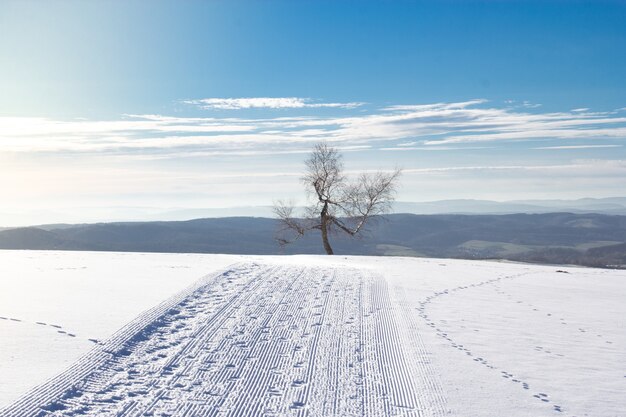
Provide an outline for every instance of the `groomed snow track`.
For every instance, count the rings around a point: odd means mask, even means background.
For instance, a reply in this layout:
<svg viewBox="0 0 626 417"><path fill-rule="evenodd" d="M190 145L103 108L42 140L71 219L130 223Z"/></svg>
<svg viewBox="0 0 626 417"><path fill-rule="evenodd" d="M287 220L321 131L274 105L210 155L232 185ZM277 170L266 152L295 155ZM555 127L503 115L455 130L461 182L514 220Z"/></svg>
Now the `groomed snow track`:
<svg viewBox="0 0 626 417"><path fill-rule="evenodd" d="M447 413L446 405L417 331L407 321L410 307L388 290L385 279L368 270L340 267L306 267L251 263L242 263L211 277L205 278L187 290L143 314L108 340L97 346L67 371L36 388L0 412L2 417L65 416L348 416L442 416Z"/></svg>

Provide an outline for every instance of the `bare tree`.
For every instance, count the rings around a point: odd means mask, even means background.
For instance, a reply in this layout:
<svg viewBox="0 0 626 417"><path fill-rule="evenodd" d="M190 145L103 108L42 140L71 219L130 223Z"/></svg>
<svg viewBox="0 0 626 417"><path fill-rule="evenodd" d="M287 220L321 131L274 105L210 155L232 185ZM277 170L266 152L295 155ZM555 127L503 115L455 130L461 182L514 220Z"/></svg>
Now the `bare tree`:
<svg viewBox="0 0 626 417"><path fill-rule="evenodd" d="M279 244L286 245L314 230L320 230L324 248L327 254L332 255L333 251L329 241L329 234L336 232L355 236L362 232L372 216L383 214L389 211L394 200L397 183L401 171L397 169L390 173L379 172L362 174L353 181L349 181L344 172L341 154L334 148L322 143L316 145L309 158L305 161L306 171L302 179L311 202L301 216L296 216L294 204L281 201L274 203L274 211L280 222L277 238Z"/></svg>

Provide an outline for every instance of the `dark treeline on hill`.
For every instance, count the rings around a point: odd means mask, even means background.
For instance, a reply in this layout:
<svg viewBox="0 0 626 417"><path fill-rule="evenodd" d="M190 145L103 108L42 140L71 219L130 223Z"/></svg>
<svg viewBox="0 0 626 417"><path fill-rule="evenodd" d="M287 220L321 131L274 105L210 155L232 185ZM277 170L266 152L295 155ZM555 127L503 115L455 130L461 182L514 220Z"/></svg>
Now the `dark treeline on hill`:
<svg viewBox="0 0 626 417"><path fill-rule="evenodd" d="M594 214L549 213L545 214L479 215L429 215L393 214L376 220L362 239L335 237L336 254L447 257L469 259L501 259L539 263L572 264L602 267L626 267L626 216ZM311 235L283 248L275 243L276 219L242 217L200 219L187 221L108 223L77 225L56 225L0 230L0 249L26 249L116 251L251 254L324 254L319 236Z"/></svg>

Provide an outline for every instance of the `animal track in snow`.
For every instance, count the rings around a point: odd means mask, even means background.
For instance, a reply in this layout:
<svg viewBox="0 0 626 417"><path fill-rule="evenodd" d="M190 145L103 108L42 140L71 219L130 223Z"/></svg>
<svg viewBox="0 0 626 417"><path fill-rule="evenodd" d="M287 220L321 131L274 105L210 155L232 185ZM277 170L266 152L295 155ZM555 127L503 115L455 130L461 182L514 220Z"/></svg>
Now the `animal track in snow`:
<svg viewBox="0 0 626 417"><path fill-rule="evenodd" d="M434 330L439 337L448 341L449 345L463 353L475 362L492 370L497 370L498 368L490 364L488 360L481 356L474 355L473 352L455 339L446 331L439 327L435 321L428 315L427 310L428 305L438 298L451 295L472 288L481 288L489 286L500 296L504 295L510 300L516 304L525 304L520 300L514 300L513 296L501 290L498 284L504 280L508 280L518 278L528 274L526 273L504 276L471 284L459 286L453 288L435 292L431 295L419 302L417 309L421 318L425 321L427 326ZM521 386L525 390L530 390L529 384L519 378L515 378L513 374L501 369L500 373L501 377ZM542 393L533 396L543 403L550 402L546 394ZM545 351L542 347L538 346L535 350L551 354L551 351ZM554 405L554 411L563 412L561 406ZM440 320L439 323L445 324L447 320ZM530 303L525 305L533 307ZM558 357L564 355L554 354ZM549 313L546 315L550 316L553 314Z"/></svg>
<svg viewBox="0 0 626 417"><path fill-rule="evenodd" d="M43 326L52 328L57 334L61 334L72 338L76 338L77 334L64 330L62 326L55 324L50 324L40 321L32 322L20 319L9 317L0 316L0 320L4 320L9 321L16 322L24 324L31 324L39 326ZM86 339L92 341L95 339Z"/></svg>

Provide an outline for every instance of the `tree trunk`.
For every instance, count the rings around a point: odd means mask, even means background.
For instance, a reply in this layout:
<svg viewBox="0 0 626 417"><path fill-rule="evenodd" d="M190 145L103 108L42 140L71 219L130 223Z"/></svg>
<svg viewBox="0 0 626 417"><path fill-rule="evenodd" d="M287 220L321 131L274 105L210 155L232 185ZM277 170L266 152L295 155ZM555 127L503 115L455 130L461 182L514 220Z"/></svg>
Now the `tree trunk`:
<svg viewBox="0 0 626 417"><path fill-rule="evenodd" d="M333 255L333 251L328 239L328 217L327 213L328 207L328 203L325 203L321 213L321 232L323 244L325 250L328 255Z"/></svg>

